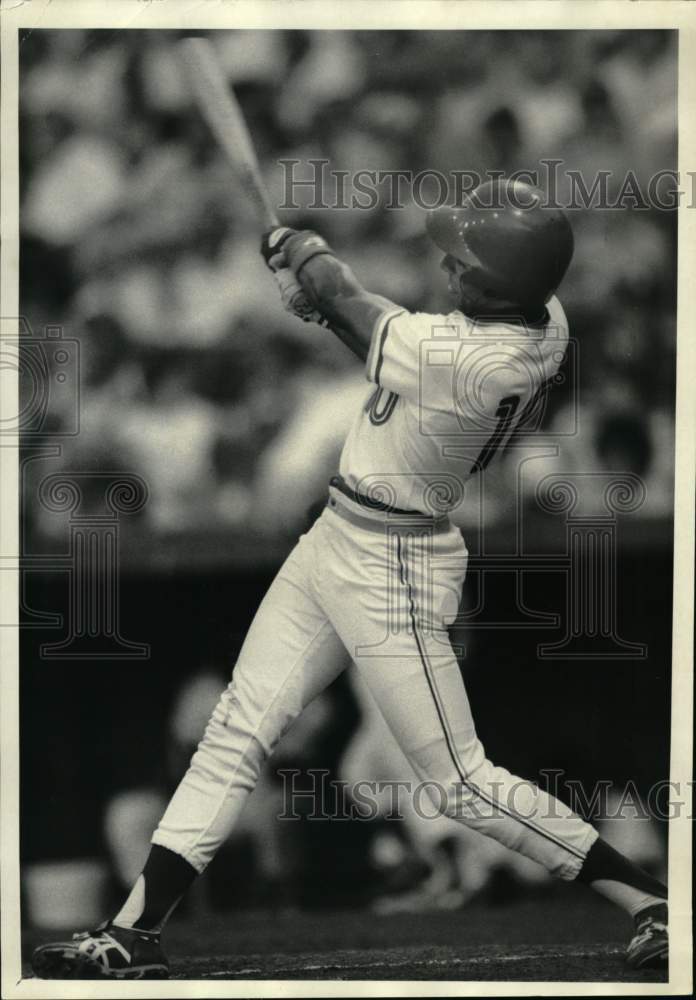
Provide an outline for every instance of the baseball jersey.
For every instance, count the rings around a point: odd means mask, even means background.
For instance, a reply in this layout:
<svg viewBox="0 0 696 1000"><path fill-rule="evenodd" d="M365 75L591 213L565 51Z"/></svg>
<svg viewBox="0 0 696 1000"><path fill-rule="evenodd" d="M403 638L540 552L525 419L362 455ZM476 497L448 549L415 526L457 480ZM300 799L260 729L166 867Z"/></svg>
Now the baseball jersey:
<svg viewBox="0 0 696 1000"><path fill-rule="evenodd" d="M547 305L547 322L535 328L506 322L474 320L457 311L444 315L415 313L397 307L382 314L374 327L365 373L370 384L362 407L349 432L341 456L340 473L350 488L393 507L434 515L453 514L464 501L467 481L483 472L506 448L517 430L533 424L543 404L543 397L564 357L568 339L567 319L558 298L553 297Z"/></svg>

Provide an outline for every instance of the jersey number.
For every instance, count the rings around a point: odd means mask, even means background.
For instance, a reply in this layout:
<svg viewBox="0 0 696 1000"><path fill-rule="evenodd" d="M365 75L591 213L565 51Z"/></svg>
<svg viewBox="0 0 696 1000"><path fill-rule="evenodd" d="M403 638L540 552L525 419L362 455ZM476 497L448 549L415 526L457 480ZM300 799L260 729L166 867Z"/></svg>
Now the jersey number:
<svg viewBox="0 0 696 1000"><path fill-rule="evenodd" d="M520 400L519 396L513 395L501 400L495 415L499 418L496 428L471 468L471 474L486 468L495 455L504 439L517 412ZM547 395L554 379L549 377L539 387L522 411L515 427L506 444L505 451L524 425L528 422L535 411L539 411L539 418L543 417Z"/></svg>
<svg viewBox="0 0 696 1000"><path fill-rule="evenodd" d="M376 389L368 401L365 407L365 411L368 415L371 423L376 426L384 424L388 421L392 414L399 397L396 393L390 391L388 392L381 387Z"/></svg>
<svg viewBox="0 0 696 1000"><path fill-rule="evenodd" d="M491 462L507 434L519 406L520 396L512 395L502 399L496 411L495 415L498 419L496 426L491 436L484 446L470 470L471 474L484 470Z"/></svg>

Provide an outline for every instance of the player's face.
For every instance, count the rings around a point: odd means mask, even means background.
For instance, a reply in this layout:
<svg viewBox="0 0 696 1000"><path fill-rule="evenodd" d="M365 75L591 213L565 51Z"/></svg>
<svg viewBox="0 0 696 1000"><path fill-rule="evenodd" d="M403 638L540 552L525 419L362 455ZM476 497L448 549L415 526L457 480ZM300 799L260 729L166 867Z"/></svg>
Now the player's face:
<svg viewBox="0 0 696 1000"><path fill-rule="evenodd" d="M448 274L448 288L450 293L457 303L459 303L460 287L460 278L464 273L465 269L459 260L448 254L443 257L440 267Z"/></svg>
<svg viewBox="0 0 696 1000"><path fill-rule="evenodd" d="M448 274L448 289L457 307L466 314L475 315L480 308L485 297L481 289L469 281L466 276L471 269L454 257L448 254L442 259L441 268Z"/></svg>

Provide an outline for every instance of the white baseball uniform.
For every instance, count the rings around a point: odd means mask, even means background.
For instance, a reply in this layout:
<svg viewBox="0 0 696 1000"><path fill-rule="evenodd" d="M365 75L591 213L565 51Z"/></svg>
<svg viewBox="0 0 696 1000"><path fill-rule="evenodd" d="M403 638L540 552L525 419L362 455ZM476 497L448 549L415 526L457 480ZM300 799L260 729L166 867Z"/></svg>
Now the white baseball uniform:
<svg viewBox="0 0 696 1000"><path fill-rule="evenodd" d="M561 363L567 340L567 324L559 301L551 299L547 325L533 329L498 322L473 322L458 311L447 315L410 314L400 308L383 314L376 325L366 366L369 391L344 444L339 475L332 482L326 509L289 555L262 602L247 635L228 688L223 692L192 762L152 838L154 842L177 852L202 872L232 828L268 754L305 706L346 667L348 651L420 781L426 782L435 808L538 862L562 878L574 879L598 833L558 800L489 761L478 738L458 664L449 643L447 627L458 611L468 554L461 535L447 515L466 503L465 484L496 457Z"/></svg>

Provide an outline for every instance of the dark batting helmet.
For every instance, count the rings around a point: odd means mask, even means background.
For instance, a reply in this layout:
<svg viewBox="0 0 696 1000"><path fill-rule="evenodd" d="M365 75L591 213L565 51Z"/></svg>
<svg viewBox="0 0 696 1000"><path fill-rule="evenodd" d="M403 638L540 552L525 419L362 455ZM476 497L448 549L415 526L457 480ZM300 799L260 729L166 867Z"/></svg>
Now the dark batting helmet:
<svg viewBox="0 0 696 1000"><path fill-rule="evenodd" d="M467 266L466 279L492 297L506 300L525 307L533 307L545 303L559 286L571 261L574 245L572 230L566 214L559 208L543 207L544 195L541 190L521 181L501 179L483 183L472 192L462 207L441 207L428 212L427 231L437 246Z"/></svg>

